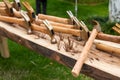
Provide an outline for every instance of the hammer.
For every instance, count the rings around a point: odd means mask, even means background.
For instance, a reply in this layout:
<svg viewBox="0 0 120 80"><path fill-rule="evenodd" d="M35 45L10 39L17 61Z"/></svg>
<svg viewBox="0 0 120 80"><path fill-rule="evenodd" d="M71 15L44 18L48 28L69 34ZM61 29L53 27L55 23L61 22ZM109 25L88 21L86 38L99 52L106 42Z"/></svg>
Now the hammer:
<svg viewBox="0 0 120 80"><path fill-rule="evenodd" d="M8 0L3 0L4 3L7 8L6 11L9 16L14 16L13 9L12 5L11 4Z"/></svg>
<svg viewBox="0 0 120 80"><path fill-rule="evenodd" d="M86 41L88 39L89 35L89 30L83 21L79 21L76 16L74 16L72 12L70 11L71 10L67 11L67 13L69 16L72 24L77 26L75 28L79 30L83 30L82 31L80 38ZM79 37L78 36L78 38L79 38Z"/></svg>
<svg viewBox="0 0 120 80"><path fill-rule="evenodd" d="M84 62L85 62L86 59L89 51L90 51L91 48L95 38L96 38L97 35L101 30L99 23L97 21L93 21L94 27L89 38L84 47L83 50L80 55L77 61L72 70L72 74L74 77L78 77Z"/></svg>
<svg viewBox="0 0 120 80"><path fill-rule="evenodd" d="M12 5L8 0L3 0L4 4L5 4L5 8L0 10L5 10L5 12L4 12L5 14L2 14L3 15L7 14L8 16L12 16L12 17L15 16L15 17L22 17L19 11L20 11L21 7L20 7L20 3L19 0L18 1L17 0L15 0L15 2L13 3L13 6ZM18 11L19 8L19 11ZM17 6L15 7L15 6ZM13 6L14 6L14 7Z"/></svg>
<svg viewBox="0 0 120 80"><path fill-rule="evenodd" d="M47 28L48 32L48 34L51 38L51 43L53 44L57 43L57 41L54 36L55 34L55 33L52 26L50 24L47 20L44 20L43 23L44 23L46 28Z"/></svg>
<svg viewBox="0 0 120 80"><path fill-rule="evenodd" d="M13 5L16 10L19 11L21 10L21 7L20 0L14 0L14 1Z"/></svg>
<svg viewBox="0 0 120 80"><path fill-rule="evenodd" d="M31 21L31 22L35 21L36 17L34 9L33 9L27 1L23 1L25 2L22 2L23 6L26 8L27 12L28 15Z"/></svg>

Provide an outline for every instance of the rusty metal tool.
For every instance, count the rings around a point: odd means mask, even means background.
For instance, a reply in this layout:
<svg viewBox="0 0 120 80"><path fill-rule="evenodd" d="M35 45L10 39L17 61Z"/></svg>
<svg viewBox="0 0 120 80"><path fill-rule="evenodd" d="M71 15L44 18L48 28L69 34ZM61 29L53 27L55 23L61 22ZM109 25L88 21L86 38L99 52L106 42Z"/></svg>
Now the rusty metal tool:
<svg viewBox="0 0 120 80"><path fill-rule="evenodd" d="M88 53L90 50L95 39L97 35L101 30L99 23L97 21L93 21L94 25L94 27L89 38L84 47L83 50L80 55L77 61L72 70L72 72L73 76L78 77L84 62L85 62L85 61L87 57Z"/></svg>
<svg viewBox="0 0 120 80"><path fill-rule="evenodd" d="M51 38L51 43L53 44L57 43L57 41L54 36L55 34L55 33L52 26L50 24L47 20L44 20L43 23L44 23L46 28L47 28L48 32L48 34Z"/></svg>

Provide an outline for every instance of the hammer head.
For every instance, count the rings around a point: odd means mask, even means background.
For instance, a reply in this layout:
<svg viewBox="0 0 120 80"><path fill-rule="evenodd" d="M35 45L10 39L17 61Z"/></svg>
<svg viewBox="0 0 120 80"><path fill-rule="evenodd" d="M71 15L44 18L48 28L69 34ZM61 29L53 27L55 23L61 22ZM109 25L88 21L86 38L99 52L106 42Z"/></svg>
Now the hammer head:
<svg viewBox="0 0 120 80"><path fill-rule="evenodd" d="M35 12L31 5L26 1L22 2L23 5L26 9L31 22L33 22L36 18Z"/></svg>
<svg viewBox="0 0 120 80"><path fill-rule="evenodd" d="M14 16L13 9L13 8L10 2L8 1L10 0L3 0L4 3L7 9L6 10L7 14L10 16Z"/></svg>
<svg viewBox="0 0 120 80"><path fill-rule="evenodd" d="M47 28L48 34L51 38L51 43L53 44L57 43L57 41L54 36L55 34L55 33L52 26L50 24L47 20L44 20L43 23L44 23L46 28Z"/></svg>
<svg viewBox="0 0 120 80"><path fill-rule="evenodd" d="M14 0L14 4L13 2L14 8L18 11L22 10L21 9L21 7L20 0Z"/></svg>
<svg viewBox="0 0 120 80"><path fill-rule="evenodd" d="M99 32L101 32L101 27L98 21L94 20L92 20L92 24L94 25L94 29L95 29Z"/></svg>
<svg viewBox="0 0 120 80"><path fill-rule="evenodd" d="M21 14L24 19L26 23L26 25L28 29L28 34L31 34L32 32L30 19L26 12L25 12L21 10Z"/></svg>

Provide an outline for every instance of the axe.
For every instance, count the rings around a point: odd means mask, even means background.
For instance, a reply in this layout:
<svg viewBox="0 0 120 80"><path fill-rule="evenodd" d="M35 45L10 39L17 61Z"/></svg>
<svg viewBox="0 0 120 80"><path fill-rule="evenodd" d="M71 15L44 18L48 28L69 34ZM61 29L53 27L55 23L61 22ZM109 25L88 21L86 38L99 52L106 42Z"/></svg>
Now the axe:
<svg viewBox="0 0 120 80"><path fill-rule="evenodd" d="M79 57L72 70L72 75L76 77L78 77L84 62L85 62L85 61L87 57L88 53L90 50L95 39L97 35L101 30L99 23L97 21L93 21L94 25L95 25L93 29L89 38L88 39L88 40L85 45L82 52L81 53Z"/></svg>

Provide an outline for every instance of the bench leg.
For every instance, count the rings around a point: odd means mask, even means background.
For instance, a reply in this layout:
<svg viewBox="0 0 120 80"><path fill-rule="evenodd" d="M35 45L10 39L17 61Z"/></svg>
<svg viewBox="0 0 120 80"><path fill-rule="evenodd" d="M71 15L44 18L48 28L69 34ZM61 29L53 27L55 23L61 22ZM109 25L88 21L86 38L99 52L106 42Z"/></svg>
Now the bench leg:
<svg viewBox="0 0 120 80"><path fill-rule="evenodd" d="M10 55L9 52L7 41L7 38L6 38L2 36L0 36L0 48L1 56L4 58L9 58Z"/></svg>

